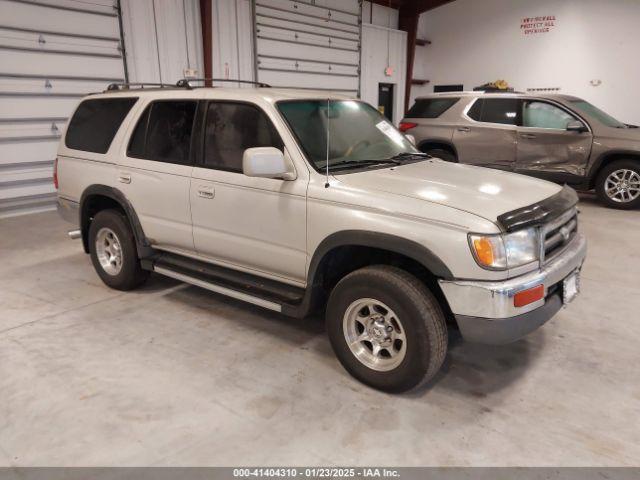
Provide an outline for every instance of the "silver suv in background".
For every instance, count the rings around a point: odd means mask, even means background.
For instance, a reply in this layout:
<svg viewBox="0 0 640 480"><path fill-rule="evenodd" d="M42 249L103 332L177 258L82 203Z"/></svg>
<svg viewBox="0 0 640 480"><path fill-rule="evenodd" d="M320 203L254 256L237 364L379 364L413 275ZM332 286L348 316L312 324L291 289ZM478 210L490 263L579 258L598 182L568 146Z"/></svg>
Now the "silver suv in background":
<svg viewBox="0 0 640 480"><path fill-rule="evenodd" d="M419 149L433 156L450 161L512 171L570 185L579 190L595 190L602 203L611 208L628 209L640 206L640 128L622 123L583 99L567 95L533 95L513 93L449 92L417 98L400 125L400 130L413 136Z"/></svg>

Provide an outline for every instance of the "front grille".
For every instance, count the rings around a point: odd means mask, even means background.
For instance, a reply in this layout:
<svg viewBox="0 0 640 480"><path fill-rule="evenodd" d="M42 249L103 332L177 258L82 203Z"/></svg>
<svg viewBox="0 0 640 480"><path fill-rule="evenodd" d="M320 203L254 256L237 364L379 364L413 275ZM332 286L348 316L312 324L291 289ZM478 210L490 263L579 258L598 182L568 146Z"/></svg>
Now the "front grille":
<svg viewBox="0 0 640 480"><path fill-rule="evenodd" d="M578 229L577 210L574 208L564 214L557 219L551 222L544 227L542 233L543 244L542 251L542 257L545 263L549 261L564 250L564 249L572 240L576 234Z"/></svg>

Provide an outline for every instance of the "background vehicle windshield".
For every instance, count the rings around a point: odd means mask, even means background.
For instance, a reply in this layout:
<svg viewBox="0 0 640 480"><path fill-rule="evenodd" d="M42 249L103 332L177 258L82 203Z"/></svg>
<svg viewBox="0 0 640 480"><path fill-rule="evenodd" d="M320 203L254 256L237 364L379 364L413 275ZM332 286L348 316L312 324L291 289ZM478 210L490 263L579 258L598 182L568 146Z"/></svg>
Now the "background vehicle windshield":
<svg viewBox="0 0 640 480"><path fill-rule="evenodd" d="M363 166L377 160L387 160L394 156L404 152L419 153L407 139L390 122L371 106L363 102L348 100L329 101L325 100L278 101L278 108L292 129L309 160L318 171L326 168L327 152L327 124L329 128L329 167L338 164L362 162Z"/></svg>
<svg viewBox="0 0 640 480"><path fill-rule="evenodd" d="M604 125L615 128L626 128L625 124L617 120L595 106L584 100L576 100L571 102L575 108L595 118Z"/></svg>

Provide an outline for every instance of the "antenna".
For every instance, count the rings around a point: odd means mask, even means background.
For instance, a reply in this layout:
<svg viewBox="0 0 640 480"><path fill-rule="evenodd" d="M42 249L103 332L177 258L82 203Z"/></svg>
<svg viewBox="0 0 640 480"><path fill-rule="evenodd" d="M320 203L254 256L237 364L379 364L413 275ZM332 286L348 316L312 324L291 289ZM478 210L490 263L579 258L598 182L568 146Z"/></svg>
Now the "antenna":
<svg viewBox="0 0 640 480"><path fill-rule="evenodd" d="M325 188L328 188L330 186L329 181L329 138L330 106L330 100L331 99L327 98L327 119L326 142L326 163L325 167L326 173L326 179Z"/></svg>

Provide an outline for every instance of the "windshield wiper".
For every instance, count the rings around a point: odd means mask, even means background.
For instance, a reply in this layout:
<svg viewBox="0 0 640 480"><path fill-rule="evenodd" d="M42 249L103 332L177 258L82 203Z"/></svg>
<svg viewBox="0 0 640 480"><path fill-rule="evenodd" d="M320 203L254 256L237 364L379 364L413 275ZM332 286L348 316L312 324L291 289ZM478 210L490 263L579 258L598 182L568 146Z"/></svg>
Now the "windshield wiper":
<svg viewBox="0 0 640 480"><path fill-rule="evenodd" d="M385 159L373 160L369 159L361 160L343 160L329 165L329 170L337 169L350 168L357 168L361 166L365 167L368 166L383 165L388 164L399 165L402 163L397 159L391 158L389 159Z"/></svg>
<svg viewBox="0 0 640 480"><path fill-rule="evenodd" d="M398 154L397 154L390 158L390 160L400 161L404 160L408 160L416 158L422 159L433 158L431 155L425 153L419 152L402 152Z"/></svg>

